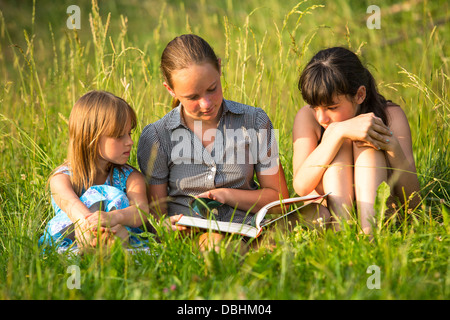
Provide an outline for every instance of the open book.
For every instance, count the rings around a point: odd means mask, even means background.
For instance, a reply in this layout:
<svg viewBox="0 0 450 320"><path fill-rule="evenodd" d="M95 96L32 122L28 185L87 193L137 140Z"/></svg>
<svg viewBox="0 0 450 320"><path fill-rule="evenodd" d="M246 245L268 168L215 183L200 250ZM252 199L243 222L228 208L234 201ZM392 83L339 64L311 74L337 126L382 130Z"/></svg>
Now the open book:
<svg viewBox="0 0 450 320"><path fill-rule="evenodd" d="M280 219L309 205L312 201L322 199L329 194L324 195L312 195L300 197L289 198L272 202L263 207L252 217L251 224L221 221L216 221L214 214L214 209L223 204L206 198L197 198L191 203L191 207L196 215L197 216L187 216L183 215L177 223L177 224L190 227L194 227L222 232L235 233L254 238L258 237L261 233L263 228ZM263 221L265 216L269 209L284 204L289 204L310 201L294 209L273 219ZM205 210L198 210L200 209L206 209L206 216L205 214Z"/></svg>

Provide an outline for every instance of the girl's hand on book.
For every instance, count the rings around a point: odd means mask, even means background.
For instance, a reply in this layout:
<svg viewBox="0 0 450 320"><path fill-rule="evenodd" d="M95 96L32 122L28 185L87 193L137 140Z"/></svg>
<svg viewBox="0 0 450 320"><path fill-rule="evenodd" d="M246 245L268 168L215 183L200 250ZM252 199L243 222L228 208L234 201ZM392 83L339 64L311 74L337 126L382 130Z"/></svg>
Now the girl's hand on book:
<svg viewBox="0 0 450 320"><path fill-rule="evenodd" d="M216 189L210 190L209 191L201 193L202 194L197 195L197 198L206 198L217 201L221 203L227 203L227 188L220 188Z"/></svg>
<svg viewBox="0 0 450 320"><path fill-rule="evenodd" d="M181 214L177 215L176 215L165 218L163 222L162 221L163 226L169 230L176 231L185 231L189 229L190 228L180 225L178 225L176 224L182 216Z"/></svg>

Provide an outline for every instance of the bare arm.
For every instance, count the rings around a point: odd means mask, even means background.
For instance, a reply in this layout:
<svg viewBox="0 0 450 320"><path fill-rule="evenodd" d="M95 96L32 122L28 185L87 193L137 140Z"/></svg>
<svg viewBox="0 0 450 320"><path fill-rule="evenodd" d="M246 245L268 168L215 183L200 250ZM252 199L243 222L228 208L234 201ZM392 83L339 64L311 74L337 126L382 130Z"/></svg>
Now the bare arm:
<svg viewBox="0 0 450 320"><path fill-rule="evenodd" d="M255 213L265 205L269 203L280 199L280 195L284 199L289 198L289 194L283 169L280 163L277 171L273 173L264 172L264 171L257 173L257 177L261 188L257 190L247 190L227 188L220 188L211 190L198 195L198 197L207 197L237 208L244 211L251 209L251 212Z"/></svg>
<svg viewBox="0 0 450 320"><path fill-rule="evenodd" d="M132 227L136 227L140 226L147 221L146 215L149 213L149 207L147 198L145 181L143 176L140 172L134 171L128 176L127 182L127 196L130 202L130 207L120 210L115 211L113 214L118 214L119 218L117 224L119 224Z"/></svg>
<svg viewBox="0 0 450 320"><path fill-rule="evenodd" d="M150 202L150 213L158 220L164 215L168 214L167 207L167 202L168 198L167 189L167 183L162 183L164 184L150 185L147 186L147 196ZM181 231L189 229L187 227L175 224L180 219L182 215L178 214L164 218L163 225L167 228L173 230L179 230Z"/></svg>
<svg viewBox="0 0 450 320"><path fill-rule="evenodd" d="M294 153L293 161L294 181L293 183L295 191L300 195L306 195L312 192L319 184L328 165L332 162L346 138L355 141L359 141L360 145L370 146L376 149L381 148L383 143L390 136L390 131L379 118L375 117L372 113L364 114L358 116L344 121L331 123L325 131L321 142L318 146L318 135L317 131L321 129L315 118L312 110L307 106L301 109L297 114L294 123L293 133Z"/></svg>
<svg viewBox="0 0 450 320"><path fill-rule="evenodd" d="M50 187L53 198L55 202L68 216L73 223L75 223L80 220L84 220L85 219L92 214L86 206L82 202L74 191L69 176L63 173L56 173L50 180Z"/></svg>
<svg viewBox="0 0 450 320"><path fill-rule="evenodd" d="M334 158L342 144L342 139L336 135L330 134L326 140L325 134L322 139L322 143L318 145L320 126L317 122L310 109L309 106L304 106L297 114L294 121L293 132L293 185L294 189L298 195L302 196L310 194L317 186L320 182L326 169L326 166L330 164Z"/></svg>
<svg viewBox="0 0 450 320"><path fill-rule="evenodd" d="M404 112L400 107L388 107L387 111L391 119L392 119L390 127L393 133L393 135L388 143L384 144L381 148L386 151L386 153L389 164L394 170L393 176L394 190L397 196L403 201L403 192L407 198L415 192L419 192L420 188L417 176L415 162L413 154L411 133L408 121ZM418 196L413 198L411 205L413 207L417 206L420 199Z"/></svg>
<svg viewBox="0 0 450 320"><path fill-rule="evenodd" d="M90 211L82 202L74 191L69 176L63 173L58 173L50 178L50 187L54 201L68 216L75 226L75 238L80 246L96 246L96 237L93 236L90 224L87 222L87 218L93 214ZM107 238L110 233L114 233L116 232L109 230L103 230Z"/></svg>
<svg viewBox="0 0 450 320"><path fill-rule="evenodd" d="M148 202L145 193L145 183L143 177L137 172L132 172L127 181L127 195L130 201L130 207L109 213L101 211L94 214L85 206L73 189L69 176L65 174L61 173L54 175L50 180L50 187L55 203L66 213L73 223L87 221L91 227L97 227L99 219L102 227L114 226L118 224L125 225L133 227L142 225L139 209L148 212Z"/></svg>
<svg viewBox="0 0 450 320"><path fill-rule="evenodd" d="M168 187L167 183L162 183L164 184L150 185L147 186L147 196L148 200L151 205L150 208L150 212L155 218L159 218L159 216L167 214L167 203L166 201L168 196L167 191L167 187Z"/></svg>
<svg viewBox="0 0 450 320"><path fill-rule="evenodd" d="M126 188L127 192L126 194L130 202L130 206L126 208L112 211L113 212L104 212L100 211L93 214L89 217L87 219L91 226L95 227L100 220L100 225L104 227L113 227L117 225L129 226L130 227L138 227L147 221L146 214L148 214L149 210L144 177L138 171L134 171L128 176Z"/></svg>

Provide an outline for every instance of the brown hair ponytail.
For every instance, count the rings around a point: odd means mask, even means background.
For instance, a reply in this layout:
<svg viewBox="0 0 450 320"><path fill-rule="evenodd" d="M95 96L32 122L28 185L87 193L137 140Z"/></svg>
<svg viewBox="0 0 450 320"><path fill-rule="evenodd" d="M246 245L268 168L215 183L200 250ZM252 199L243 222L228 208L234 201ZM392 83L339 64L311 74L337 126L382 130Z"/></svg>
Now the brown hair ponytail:
<svg viewBox="0 0 450 320"><path fill-rule="evenodd" d="M193 34L186 34L177 37L170 41L162 53L160 67L164 80L169 87L173 89L172 74L175 71L187 68L193 64L199 64L208 62L215 66L218 72L220 72L220 63L214 51L211 47L205 40L198 36ZM176 98L172 102L172 108L176 107L179 103L179 102Z"/></svg>

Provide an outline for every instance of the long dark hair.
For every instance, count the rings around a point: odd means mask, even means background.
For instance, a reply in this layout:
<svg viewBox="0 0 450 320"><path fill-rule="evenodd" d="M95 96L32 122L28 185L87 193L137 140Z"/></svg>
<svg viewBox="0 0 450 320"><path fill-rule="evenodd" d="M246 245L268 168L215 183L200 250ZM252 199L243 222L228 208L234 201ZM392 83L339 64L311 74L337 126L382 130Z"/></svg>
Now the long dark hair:
<svg viewBox="0 0 450 320"><path fill-rule="evenodd" d="M373 112L378 117L382 119L385 124L388 124L387 114L385 109L388 101L378 92L375 81L371 73L363 65L357 55L350 50L340 47L334 47L319 51L311 60L304 69L300 77L298 87L305 102L312 106L324 106L334 104L333 98L337 95L347 95L351 97L355 96L360 86L365 86L366 90L366 99L361 103L360 114Z"/></svg>
<svg viewBox="0 0 450 320"><path fill-rule="evenodd" d="M220 71L220 65L219 60L211 46L202 37L192 34L185 34L177 37L170 41L162 53L160 67L162 74L166 83L173 89L172 74L175 71L187 68L193 64L201 64L207 62L211 63L216 68L219 73ZM176 107L178 104L178 100L174 99L172 102L172 107Z"/></svg>

